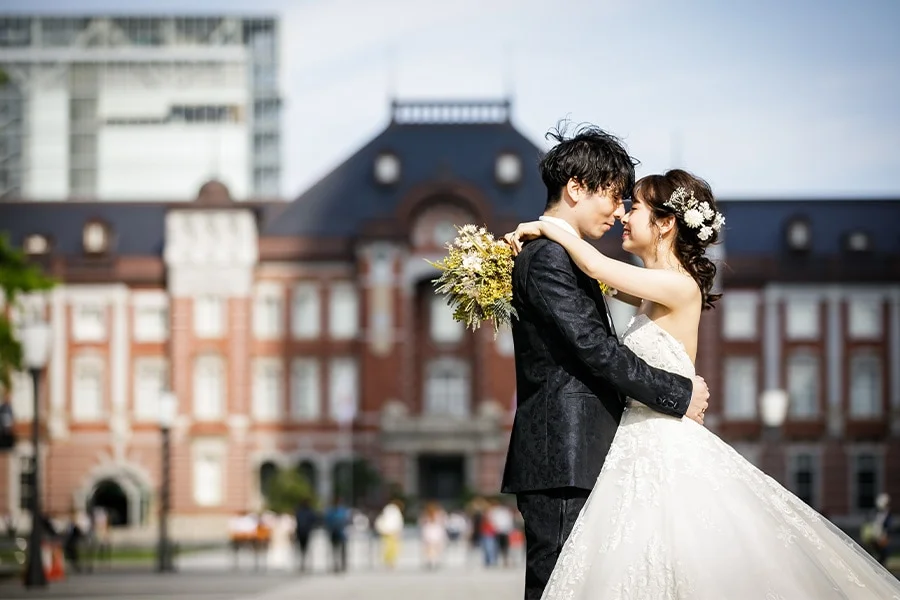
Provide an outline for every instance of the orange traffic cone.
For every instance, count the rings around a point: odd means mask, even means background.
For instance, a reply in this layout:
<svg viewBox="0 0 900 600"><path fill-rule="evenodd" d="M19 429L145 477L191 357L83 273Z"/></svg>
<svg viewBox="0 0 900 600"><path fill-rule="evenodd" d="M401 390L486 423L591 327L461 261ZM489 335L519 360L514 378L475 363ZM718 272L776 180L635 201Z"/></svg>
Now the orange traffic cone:
<svg viewBox="0 0 900 600"><path fill-rule="evenodd" d="M60 543L54 542L44 543L42 554L46 578L48 582L62 581L65 577L64 557Z"/></svg>

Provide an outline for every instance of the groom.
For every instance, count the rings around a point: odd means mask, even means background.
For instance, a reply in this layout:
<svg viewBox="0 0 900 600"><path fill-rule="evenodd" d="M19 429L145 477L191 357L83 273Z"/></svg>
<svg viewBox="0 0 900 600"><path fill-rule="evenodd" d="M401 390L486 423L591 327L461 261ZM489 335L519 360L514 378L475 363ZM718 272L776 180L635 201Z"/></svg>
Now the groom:
<svg viewBox="0 0 900 600"><path fill-rule="evenodd" d="M626 395L666 415L691 417L701 423L709 394L702 377L690 379L651 367L618 341L599 284L578 269L561 246L543 238L528 242L516 258L513 274L513 304L519 318L513 321L518 402L503 479L502 492L516 494L518 507L524 519L527 552L525 600L539 600L564 544L598 476L624 410ZM552 135L559 143L542 158L539 169L547 189L547 204L542 219L552 221L578 236L597 240L624 214L623 195L630 194L634 181L634 162L618 139L599 129L587 126L567 140L562 133Z"/></svg>

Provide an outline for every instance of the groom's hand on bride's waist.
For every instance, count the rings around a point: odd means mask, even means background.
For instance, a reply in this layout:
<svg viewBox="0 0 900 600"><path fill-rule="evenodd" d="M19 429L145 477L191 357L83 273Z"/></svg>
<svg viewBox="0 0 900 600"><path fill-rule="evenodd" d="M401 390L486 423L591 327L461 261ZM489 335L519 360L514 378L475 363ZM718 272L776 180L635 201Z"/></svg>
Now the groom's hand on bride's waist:
<svg viewBox="0 0 900 600"><path fill-rule="evenodd" d="M689 406L685 414L685 416L703 425L705 413L708 407L709 391L706 383L703 377L695 376L692 379L693 385L692 394Z"/></svg>

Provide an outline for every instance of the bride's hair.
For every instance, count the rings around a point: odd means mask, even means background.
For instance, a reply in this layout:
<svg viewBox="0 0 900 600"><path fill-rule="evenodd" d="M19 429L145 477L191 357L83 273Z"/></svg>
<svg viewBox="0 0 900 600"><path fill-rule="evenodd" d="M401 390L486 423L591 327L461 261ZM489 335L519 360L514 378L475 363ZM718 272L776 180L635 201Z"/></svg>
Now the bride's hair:
<svg viewBox="0 0 900 600"><path fill-rule="evenodd" d="M635 184L633 196L640 199L651 211L651 224L655 225L658 220L673 215L676 221L674 245L674 252L680 263L697 283L701 291L703 310L711 308L722 294L711 294L717 267L705 254L706 248L718 240L719 229L723 220L718 212L712 190L707 182L681 169L673 169L662 175L650 175L640 179ZM705 202L706 215L696 207L702 207ZM686 211L686 204L693 209ZM685 221L686 213L692 213Z"/></svg>

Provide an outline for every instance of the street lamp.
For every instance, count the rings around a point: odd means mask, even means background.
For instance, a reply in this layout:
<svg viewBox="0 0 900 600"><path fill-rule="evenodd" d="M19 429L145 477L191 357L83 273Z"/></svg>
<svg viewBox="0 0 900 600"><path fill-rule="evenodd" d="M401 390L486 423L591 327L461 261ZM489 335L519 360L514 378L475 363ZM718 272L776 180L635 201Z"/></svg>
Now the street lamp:
<svg viewBox="0 0 900 600"><path fill-rule="evenodd" d="M33 390L33 411L32 430L33 464L32 471L33 481L30 500L31 528L28 546L28 564L25 577L25 587L45 587L47 583L42 557L42 514L40 486L41 479L40 470L39 437L39 390L40 376L48 361L51 341L51 332L49 324L39 316L25 323L20 331L23 354L23 363L31 375Z"/></svg>
<svg viewBox="0 0 900 600"><path fill-rule="evenodd" d="M157 572L173 572L174 568L168 534L168 519L170 507L170 440L171 430L177 414L177 399L173 392L164 392L159 399L159 423L161 434L161 480L158 553Z"/></svg>
<svg viewBox="0 0 900 600"><path fill-rule="evenodd" d="M767 469L770 475L777 480L782 480L775 473L777 462L777 451L776 446L780 439L781 428L786 420L789 403L789 395L784 389L769 389L762 393L760 399L762 421L764 426L763 441L770 457L769 464L771 468Z"/></svg>
<svg viewBox="0 0 900 600"><path fill-rule="evenodd" d="M789 397L786 391L781 389L770 389L763 392L760 399L762 415L762 420L765 426L771 429L776 430L782 426L786 418L789 401Z"/></svg>
<svg viewBox="0 0 900 600"><path fill-rule="evenodd" d="M348 395L344 395L342 399L338 402L335 418L339 426L341 441L348 459L347 469L345 472L347 488L343 491L346 495L345 501L352 510L354 506L354 466L353 443L353 431L352 426L356 416L356 408L354 399ZM337 492L334 497L337 499Z"/></svg>

